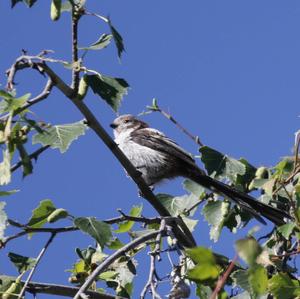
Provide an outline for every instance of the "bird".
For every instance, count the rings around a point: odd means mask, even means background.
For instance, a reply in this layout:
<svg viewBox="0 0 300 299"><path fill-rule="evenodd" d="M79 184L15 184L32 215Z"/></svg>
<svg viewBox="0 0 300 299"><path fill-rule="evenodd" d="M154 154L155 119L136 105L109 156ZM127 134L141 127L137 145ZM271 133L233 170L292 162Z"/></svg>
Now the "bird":
<svg viewBox="0 0 300 299"><path fill-rule="evenodd" d="M196 163L192 156L182 148L174 141L159 130L152 128L145 122L130 114L118 116L110 125L114 132L115 142L137 170L139 171L146 184L151 188L166 180L181 177L187 178L220 195L227 197L243 209L249 212L261 223L266 224L264 217L271 221L276 225L282 225L286 223L288 219L292 219L290 215L284 211L256 200L255 198L207 175Z"/></svg>

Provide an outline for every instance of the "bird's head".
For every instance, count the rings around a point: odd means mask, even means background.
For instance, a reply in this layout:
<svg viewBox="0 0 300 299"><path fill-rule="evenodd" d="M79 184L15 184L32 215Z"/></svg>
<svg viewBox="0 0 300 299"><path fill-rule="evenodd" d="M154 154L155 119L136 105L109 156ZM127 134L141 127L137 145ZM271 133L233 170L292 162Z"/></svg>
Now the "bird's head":
<svg viewBox="0 0 300 299"><path fill-rule="evenodd" d="M131 132L140 129L150 127L146 123L138 119L132 115L128 114L124 115L122 115L115 119L111 125L109 126L114 129L114 134L116 138L119 134L124 133Z"/></svg>

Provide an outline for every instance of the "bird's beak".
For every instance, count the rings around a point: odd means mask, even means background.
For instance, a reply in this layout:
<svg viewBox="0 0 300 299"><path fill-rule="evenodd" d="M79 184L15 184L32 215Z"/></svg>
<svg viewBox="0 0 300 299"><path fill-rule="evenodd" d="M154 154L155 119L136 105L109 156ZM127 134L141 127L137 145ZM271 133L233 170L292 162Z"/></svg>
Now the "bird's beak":
<svg viewBox="0 0 300 299"><path fill-rule="evenodd" d="M111 126L110 127L114 129L117 128L117 125L113 123L109 125Z"/></svg>

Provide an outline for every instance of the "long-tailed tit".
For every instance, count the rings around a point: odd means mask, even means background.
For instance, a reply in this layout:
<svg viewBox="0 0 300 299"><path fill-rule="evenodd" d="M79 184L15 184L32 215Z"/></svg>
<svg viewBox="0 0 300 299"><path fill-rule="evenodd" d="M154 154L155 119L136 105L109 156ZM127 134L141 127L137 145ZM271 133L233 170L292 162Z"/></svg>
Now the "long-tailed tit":
<svg viewBox="0 0 300 299"><path fill-rule="evenodd" d="M150 128L148 124L131 115L122 115L115 119L111 126L114 130L115 141L137 170L141 172L143 178L148 186L153 186L166 179L170 179L181 176L190 179L214 192L228 197L242 208L248 211L261 222L265 223L261 216L265 217L274 223L278 225L284 224L286 219L292 218L286 212L258 201L246 193L241 192L230 186L222 182L216 180L205 174L205 172L197 166L193 158L172 140L156 129Z"/></svg>

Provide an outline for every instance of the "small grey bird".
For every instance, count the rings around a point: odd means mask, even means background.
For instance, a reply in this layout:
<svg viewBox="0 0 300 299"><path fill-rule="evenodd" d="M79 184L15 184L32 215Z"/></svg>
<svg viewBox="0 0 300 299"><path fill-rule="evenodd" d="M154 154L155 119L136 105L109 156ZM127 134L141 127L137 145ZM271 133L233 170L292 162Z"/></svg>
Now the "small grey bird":
<svg viewBox="0 0 300 299"><path fill-rule="evenodd" d="M185 177L217 193L228 197L242 208L250 212L256 219L265 224L266 223L261 216L265 217L277 225L285 224L287 219L291 219L290 215L283 211L258 201L249 195L239 191L230 186L225 184L210 177L201 169L196 164L192 157L172 140L156 129L150 128L148 124L131 115L122 115L115 119L111 126L114 130L115 141L127 157L141 174L147 185L151 187L166 179L171 179L177 177Z"/></svg>

